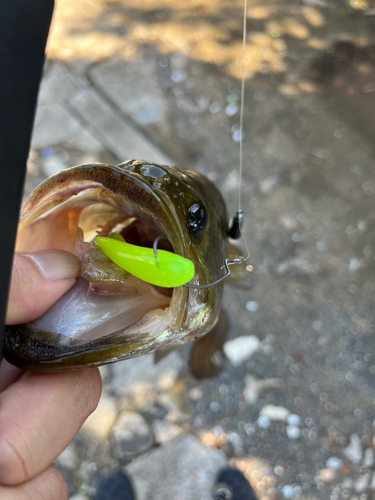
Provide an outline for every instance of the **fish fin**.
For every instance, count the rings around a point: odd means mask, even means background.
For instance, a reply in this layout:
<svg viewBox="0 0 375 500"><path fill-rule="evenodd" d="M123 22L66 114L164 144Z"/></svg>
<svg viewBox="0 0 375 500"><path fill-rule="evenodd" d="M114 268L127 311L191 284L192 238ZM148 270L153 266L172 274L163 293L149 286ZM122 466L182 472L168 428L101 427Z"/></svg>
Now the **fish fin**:
<svg viewBox="0 0 375 500"><path fill-rule="evenodd" d="M226 357L224 353L223 346L226 339L229 328L229 323L226 314L221 310L219 317L219 319L215 326L205 335L194 342L191 351L189 363L191 374L198 380L216 377L223 369L226 361Z"/></svg>
<svg viewBox="0 0 375 500"><path fill-rule="evenodd" d="M243 262L243 263L230 266L230 276L225 280L225 284L234 285L238 287L250 289L254 286L254 277L253 273L248 270L247 267L250 264L247 262ZM227 258L233 259L243 255L243 252L233 244L229 244Z"/></svg>

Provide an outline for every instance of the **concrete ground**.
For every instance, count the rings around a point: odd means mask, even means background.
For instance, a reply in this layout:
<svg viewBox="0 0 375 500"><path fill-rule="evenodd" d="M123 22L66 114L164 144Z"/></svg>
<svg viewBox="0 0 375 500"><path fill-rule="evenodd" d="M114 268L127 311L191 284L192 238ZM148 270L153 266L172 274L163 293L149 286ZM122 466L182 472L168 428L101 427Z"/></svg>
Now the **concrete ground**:
<svg viewBox="0 0 375 500"><path fill-rule="evenodd" d="M244 228L254 268L250 287L226 287L223 307L230 318L226 369L215 379L197 383L189 374L187 364L188 349L173 352L155 366L150 356L105 367L103 395L98 409L56 462L66 477L71 500L86 500L94 496L100 477L116 467L124 467L133 480L138 500L209 499L217 472L228 462L243 471L262 500L289 499L369 500L375 497L375 319L373 309L375 294L375 145L375 22L369 2L282 1L248 2L243 200ZM87 162L119 163L130 158L141 158L198 170L213 180L226 198L229 215L236 211L242 8L240 1L156 0L138 1L60 0L57 5L36 119L25 195L46 177L64 168Z"/></svg>

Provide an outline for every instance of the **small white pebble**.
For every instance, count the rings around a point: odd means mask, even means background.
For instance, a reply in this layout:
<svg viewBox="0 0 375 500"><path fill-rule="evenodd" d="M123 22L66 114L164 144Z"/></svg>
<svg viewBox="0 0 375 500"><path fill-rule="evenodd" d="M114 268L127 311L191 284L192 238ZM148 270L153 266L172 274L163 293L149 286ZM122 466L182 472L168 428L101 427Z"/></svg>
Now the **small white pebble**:
<svg viewBox="0 0 375 500"><path fill-rule="evenodd" d="M333 470L337 471L341 468L342 464L343 463L341 459L335 456L333 456L326 460L326 467Z"/></svg>
<svg viewBox="0 0 375 500"><path fill-rule="evenodd" d="M371 474L364 474L357 479L355 483L354 488L357 493L361 493L365 491L367 488L369 484L371 476L369 475Z"/></svg>
<svg viewBox="0 0 375 500"><path fill-rule="evenodd" d="M288 438L292 440L300 438L301 432L299 428L299 427L293 425L289 425L286 427L286 431Z"/></svg>
<svg viewBox="0 0 375 500"><path fill-rule="evenodd" d="M250 301L246 303L246 309L251 312L253 312L257 311L259 307L257 302L255 301Z"/></svg>
<svg viewBox="0 0 375 500"><path fill-rule="evenodd" d="M364 267L364 261L360 259L354 258L352 258L348 266L348 270L351 272L355 272Z"/></svg>
<svg viewBox="0 0 375 500"><path fill-rule="evenodd" d="M235 115L238 111L239 108L238 108L237 104L228 104L225 109L225 112L227 116L231 116Z"/></svg>
<svg viewBox="0 0 375 500"><path fill-rule="evenodd" d="M261 409L260 414L260 416L265 416L267 417L271 420L287 421L287 419L290 413L287 409L281 406L270 405L266 405Z"/></svg>
<svg viewBox="0 0 375 500"><path fill-rule="evenodd" d="M350 437L350 443L348 447L343 450L343 452L348 459L354 463L358 463L362 460L363 454L362 449L362 445L360 437L356 434L352 434Z"/></svg>
<svg viewBox="0 0 375 500"><path fill-rule="evenodd" d="M365 450L364 455L363 466L367 468L372 468L374 464L374 450L371 448L369 448Z"/></svg>
<svg viewBox="0 0 375 500"><path fill-rule="evenodd" d="M264 429L267 429L270 425L270 419L266 416L264 416L260 415L257 421L258 426Z"/></svg>
<svg viewBox="0 0 375 500"><path fill-rule="evenodd" d="M241 131L239 130L235 130L232 134L232 138L234 141L235 142L240 142L241 138ZM244 138L244 134L242 132L242 138Z"/></svg>
<svg viewBox="0 0 375 500"><path fill-rule="evenodd" d="M233 366L239 366L243 362L250 358L253 354L261 349L261 342L257 337L253 335L247 336L242 336L235 339L229 341L224 344L224 351L227 357Z"/></svg>
<svg viewBox="0 0 375 500"><path fill-rule="evenodd" d="M282 488L282 492L284 496L284 498L288 499L292 499L293 497L293 486L291 485L286 485Z"/></svg>
<svg viewBox="0 0 375 500"><path fill-rule="evenodd" d="M296 426L300 426L301 422L301 420L299 416L295 414L290 414L287 419L287 423L290 425Z"/></svg>
<svg viewBox="0 0 375 500"><path fill-rule="evenodd" d="M320 481L324 483L328 483L334 480L336 475L336 473L333 469L327 468L326 468L319 471L317 477L318 481Z"/></svg>

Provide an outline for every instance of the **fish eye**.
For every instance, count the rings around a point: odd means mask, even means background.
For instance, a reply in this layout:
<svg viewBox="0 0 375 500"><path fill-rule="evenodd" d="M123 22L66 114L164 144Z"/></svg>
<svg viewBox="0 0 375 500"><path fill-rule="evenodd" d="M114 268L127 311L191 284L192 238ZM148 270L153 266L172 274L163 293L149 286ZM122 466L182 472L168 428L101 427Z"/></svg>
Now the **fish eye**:
<svg viewBox="0 0 375 500"><path fill-rule="evenodd" d="M203 233L207 224L207 213L205 208L202 204L195 203L189 207L188 212L188 223L187 221L189 231L192 236L196 238L200 237Z"/></svg>

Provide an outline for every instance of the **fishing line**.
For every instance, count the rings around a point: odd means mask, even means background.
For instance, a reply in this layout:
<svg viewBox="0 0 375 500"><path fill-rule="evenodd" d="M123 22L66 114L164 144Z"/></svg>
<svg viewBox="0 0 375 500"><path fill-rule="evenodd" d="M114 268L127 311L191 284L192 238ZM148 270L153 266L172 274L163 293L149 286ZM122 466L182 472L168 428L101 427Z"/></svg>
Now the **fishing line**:
<svg viewBox="0 0 375 500"><path fill-rule="evenodd" d="M238 198L238 210L237 214L241 214L243 217L242 204L242 183L243 161L243 134L244 136L243 127L244 108L245 92L245 51L246 47L247 25L247 0L244 0L243 38L242 53L242 69L241 92L240 117L240 130L239 153L239 175Z"/></svg>
<svg viewBox="0 0 375 500"><path fill-rule="evenodd" d="M244 135L243 128L244 106L245 94L245 52L246 46L247 24L247 0L244 0L243 27L242 59L241 95L240 106L240 129L239 152L238 193L238 209L232 221L232 224L229 230L229 236L233 239L239 239L241 235L246 247L246 244L242 235L241 230L243 218L242 201L242 188L243 166L243 139Z"/></svg>
<svg viewBox="0 0 375 500"><path fill-rule="evenodd" d="M245 93L245 57L247 30L247 0L244 0L243 23L242 63L241 93L240 112L240 130L239 153L238 189L238 208L228 232L228 236L233 239L237 239L241 238L246 251L246 257L242 256L238 256L234 259L226 258L221 269L225 267L227 274L215 281L204 285L187 284L183 285L188 288L193 288L202 289L214 286L230 276L230 272L229 265L242 264L251 256L246 241L242 233L243 212L242 207L242 190L243 168L243 140L244 136L243 127ZM250 272L254 269L249 265L245 268ZM156 247L157 243L154 246L154 252Z"/></svg>

